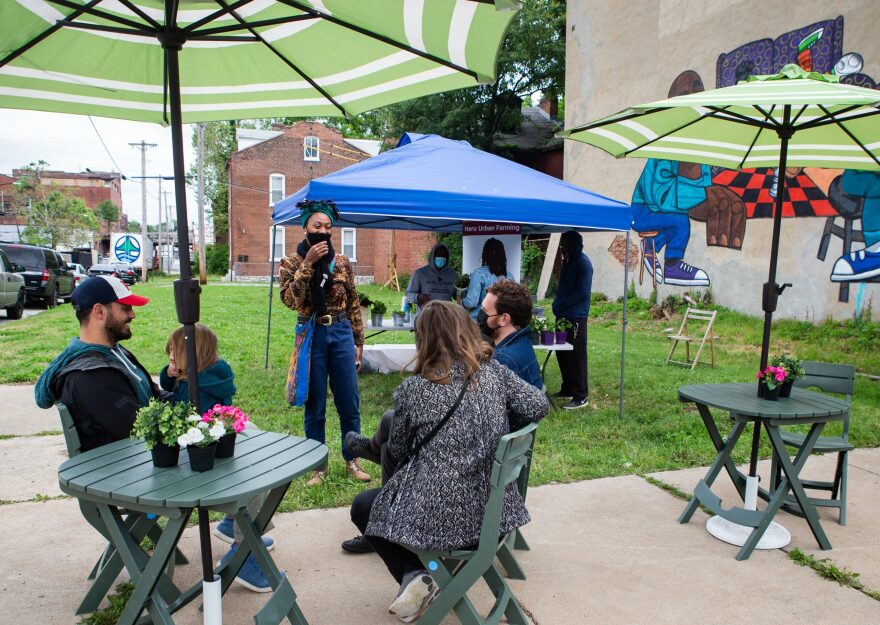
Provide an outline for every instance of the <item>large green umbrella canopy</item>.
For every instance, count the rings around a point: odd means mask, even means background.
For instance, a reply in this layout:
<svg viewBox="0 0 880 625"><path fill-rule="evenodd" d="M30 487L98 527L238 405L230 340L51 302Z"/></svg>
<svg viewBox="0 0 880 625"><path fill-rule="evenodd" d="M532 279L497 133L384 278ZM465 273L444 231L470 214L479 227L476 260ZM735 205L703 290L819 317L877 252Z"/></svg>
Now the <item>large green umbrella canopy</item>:
<svg viewBox="0 0 880 625"><path fill-rule="evenodd" d="M559 133L564 137L596 146L617 157L657 158L722 166L727 168L772 167L800 166L880 171L880 91L840 84L835 76L807 72L796 65L787 65L776 75L753 76L733 86L676 97L631 107L614 115ZM769 277L763 292L765 319L760 368L767 366L771 322L778 296L784 290L775 281L785 176L779 176L779 189L776 197Z"/></svg>
<svg viewBox="0 0 880 625"><path fill-rule="evenodd" d="M185 326L190 402L198 406L197 364L194 325L199 319L199 285L193 278L190 263L184 172L182 123L247 118L351 115L402 100L494 80L497 50L519 4L513 0L65 0L0 0L0 107L92 115L162 123L171 125L181 275L174 285L178 320ZM199 510L204 582L213 580L207 511Z"/></svg>

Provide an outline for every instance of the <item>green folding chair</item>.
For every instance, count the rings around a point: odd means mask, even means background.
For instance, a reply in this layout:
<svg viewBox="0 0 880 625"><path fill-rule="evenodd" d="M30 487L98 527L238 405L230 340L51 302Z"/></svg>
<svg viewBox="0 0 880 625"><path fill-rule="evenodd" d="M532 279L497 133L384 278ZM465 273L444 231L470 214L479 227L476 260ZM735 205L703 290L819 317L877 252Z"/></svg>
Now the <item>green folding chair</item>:
<svg viewBox="0 0 880 625"><path fill-rule="evenodd" d="M819 453L837 453L837 462L834 477L832 481L800 480L805 489L830 491L830 498L808 498L813 506L834 507L839 508L839 524L843 526L846 522L847 477L848 471L848 453L855 448L848 440L850 413L847 412L843 421L843 427L841 436L820 436L812 451ZM847 403L851 403L854 388L855 370L854 366L812 361L802 362L806 376L796 381L795 385L799 387L815 387L825 392L840 394L845 396ZM781 430L783 443L787 446L799 449L804 443L805 435L798 433ZM774 454L771 463L771 493L781 477L779 464ZM796 513L800 512L800 507L793 495L788 495L783 505L787 509Z"/></svg>
<svg viewBox="0 0 880 625"><path fill-rule="evenodd" d="M449 611L453 609L462 625L480 625L497 624L505 615L510 625L527 625L528 621L518 601L495 565L495 557L507 544L507 535L499 540L501 518L505 488L522 475L523 469L528 463L537 425L530 424L524 428L502 437L494 458L490 480L490 491L482 522L479 542L476 548L451 551L414 551L439 586L439 594L419 619L419 625L439 625ZM482 619L467 596L468 591L482 577L497 600L486 619Z"/></svg>
<svg viewBox="0 0 880 625"><path fill-rule="evenodd" d="M507 577L511 579L526 580L526 575L513 553L514 550L531 550L520 528L506 537L499 549L497 556ZM528 452L528 458L517 479L517 488L523 500L526 500L528 485L536 435L536 432L532 437L532 442Z"/></svg>
<svg viewBox="0 0 880 625"><path fill-rule="evenodd" d="M123 567L123 562L113 545L109 543L110 538L95 504L78 500L83 518L108 540L108 544L86 579L95 580L75 613L80 614L95 612L109 592ZM125 526L138 544L147 536L155 545L161 536L162 531L156 516L139 513L129 513L125 520ZM55 404L60 416L68 456L73 457L82 453L82 445L74 421L67 406L59 402ZM170 602L180 595L179 589L174 585L169 576L164 575L159 586L164 598ZM175 564L185 564L189 562L181 551L175 550Z"/></svg>

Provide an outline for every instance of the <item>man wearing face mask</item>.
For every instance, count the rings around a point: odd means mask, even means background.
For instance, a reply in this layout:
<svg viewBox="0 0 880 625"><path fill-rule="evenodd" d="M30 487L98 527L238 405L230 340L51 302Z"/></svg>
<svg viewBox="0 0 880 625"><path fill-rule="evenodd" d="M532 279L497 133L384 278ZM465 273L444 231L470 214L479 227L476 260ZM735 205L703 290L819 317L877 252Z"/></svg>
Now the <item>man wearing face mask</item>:
<svg viewBox="0 0 880 625"><path fill-rule="evenodd" d="M567 319L572 325L566 340L573 345L573 351L557 351L556 354L562 378L562 388L554 397L571 397L562 407L569 410L581 408L588 404L587 318L589 314L593 268L590 260L583 252L583 240L581 235L572 229L561 234L560 249L562 261L557 292L552 305L553 312L557 319Z"/></svg>
<svg viewBox="0 0 880 625"><path fill-rule="evenodd" d="M543 388L543 381L531 341L529 324L532 316L532 302L527 287L509 279L502 279L489 287L476 319L481 332L495 344L495 360L509 368L525 381L539 389Z"/></svg>
<svg viewBox="0 0 880 625"><path fill-rule="evenodd" d="M455 284L458 274L449 265L449 250L443 243L437 243L432 249L429 255L427 264L414 272L406 289L407 302L421 307L433 300L449 301L455 292Z"/></svg>

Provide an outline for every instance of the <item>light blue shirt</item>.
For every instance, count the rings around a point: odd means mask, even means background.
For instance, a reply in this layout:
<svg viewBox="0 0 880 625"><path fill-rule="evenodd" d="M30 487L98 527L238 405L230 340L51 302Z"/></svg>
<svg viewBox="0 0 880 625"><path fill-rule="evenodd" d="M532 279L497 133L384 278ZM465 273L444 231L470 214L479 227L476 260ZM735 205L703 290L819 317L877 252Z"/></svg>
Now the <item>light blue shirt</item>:
<svg viewBox="0 0 880 625"><path fill-rule="evenodd" d="M487 266L481 266L470 274L470 282L466 294L461 303L464 308L469 311L470 316L475 319L479 312L481 304L489 287L502 278L492 273ZM513 280L512 274L508 271L505 278Z"/></svg>

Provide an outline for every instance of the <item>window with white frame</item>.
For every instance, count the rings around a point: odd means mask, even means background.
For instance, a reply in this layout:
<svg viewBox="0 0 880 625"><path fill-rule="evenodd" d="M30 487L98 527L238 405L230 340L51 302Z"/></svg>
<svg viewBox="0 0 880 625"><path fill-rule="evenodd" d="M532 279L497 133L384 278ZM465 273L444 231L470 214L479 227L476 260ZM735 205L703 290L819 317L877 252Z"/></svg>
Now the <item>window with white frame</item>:
<svg viewBox="0 0 880 625"><path fill-rule="evenodd" d="M270 206L272 206L283 198L285 194L285 176L281 174L271 174L269 177L269 198Z"/></svg>
<svg viewBox="0 0 880 625"><path fill-rule="evenodd" d="M356 262L356 229L350 228L342 228L342 254L351 261Z"/></svg>
<svg viewBox="0 0 880 625"><path fill-rule="evenodd" d="M314 136L304 137L304 161L320 161L320 145L319 138Z"/></svg>
<svg viewBox="0 0 880 625"><path fill-rule="evenodd" d="M274 257L270 259L275 262L279 262L285 258L285 230L283 226L274 226L275 237L274 240ZM272 228L270 228L269 239L269 246L271 249L272 243Z"/></svg>

